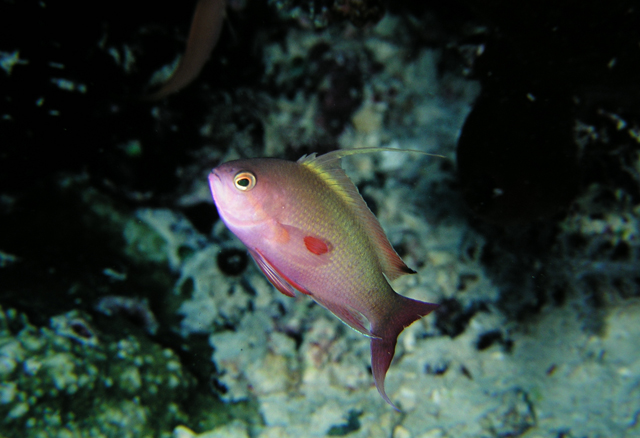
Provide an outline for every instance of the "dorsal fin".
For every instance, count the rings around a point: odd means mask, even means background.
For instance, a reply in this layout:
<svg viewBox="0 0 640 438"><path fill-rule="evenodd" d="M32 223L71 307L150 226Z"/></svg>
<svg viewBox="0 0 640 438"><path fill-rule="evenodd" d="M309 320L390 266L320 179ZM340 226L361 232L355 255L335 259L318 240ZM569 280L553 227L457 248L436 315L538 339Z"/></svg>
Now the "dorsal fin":
<svg viewBox="0 0 640 438"><path fill-rule="evenodd" d="M314 153L301 157L297 162L313 171L325 181L349 206L353 208L357 215L364 223L373 244L376 249L376 254L383 272L390 281L402 275L416 273L406 265L393 248L377 219L369 209L359 193L357 188L341 167L340 162L342 157L351 155L383 151L406 152L414 152L426 155L442 157L443 156L430 154L421 151L386 148L358 148L360 149L337 150L318 156Z"/></svg>

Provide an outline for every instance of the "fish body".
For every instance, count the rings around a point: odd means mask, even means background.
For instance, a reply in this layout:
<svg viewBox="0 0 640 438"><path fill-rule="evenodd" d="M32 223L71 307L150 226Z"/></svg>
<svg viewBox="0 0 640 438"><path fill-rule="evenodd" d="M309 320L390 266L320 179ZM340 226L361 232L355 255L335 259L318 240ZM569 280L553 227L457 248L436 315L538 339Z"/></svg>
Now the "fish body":
<svg viewBox="0 0 640 438"><path fill-rule="evenodd" d="M372 369L376 386L383 399L393 406L384 389L384 379L394 354L397 337L404 328L435 309L436 305L406 298L396 293L388 283L400 275L414 273L401 259L393 249L379 223L340 166L340 159L346 155L383 150L378 148L334 151L324 155L311 154L295 162L269 158L237 160L225 163L215 168L209 176L210 187L221 218L227 226L246 246L259 267L274 286L285 295L294 296L296 290L308 295L354 329L371 338Z"/></svg>
<svg viewBox="0 0 640 438"><path fill-rule="evenodd" d="M201 71L219 40L225 15L226 0L198 0L194 13L184 54L172 76L162 85L161 89L146 97L146 100L156 100L161 99L182 89L195 79Z"/></svg>

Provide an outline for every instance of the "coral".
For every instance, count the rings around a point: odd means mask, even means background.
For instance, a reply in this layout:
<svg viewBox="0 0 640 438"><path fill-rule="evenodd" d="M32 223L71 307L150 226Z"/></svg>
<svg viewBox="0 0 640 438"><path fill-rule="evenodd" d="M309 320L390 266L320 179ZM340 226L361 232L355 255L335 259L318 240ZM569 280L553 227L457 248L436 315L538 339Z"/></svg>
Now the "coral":
<svg viewBox="0 0 640 438"><path fill-rule="evenodd" d="M126 253L132 257L146 261L161 262L168 262L170 269L177 270L185 258L196 250L202 248L206 243L205 238L194 230L191 224L181 215L166 209L141 209L136 212L136 218L127 222L124 231L124 237L127 244Z"/></svg>
<svg viewBox="0 0 640 438"><path fill-rule="evenodd" d="M346 19L356 26L361 27L367 24L375 24L383 17L385 10L381 0L313 0L309 1L289 0L269 0L269 4L275 6L280 16L285 19L292 19L296 20L303 26L319 29L327 26L332 23L338 22Z"/></svg>
<svg viewBox="0 0 640 438"><path fill-rule="evenodd" d="M235 325L250 310L256 297L256 290L245 287L241 279L227 276L216 266L215 261L222 248L217 245L210 245L186 261L182 267L180 276L174 290L183 298L177 313L183 316L180 325L180 329L183 334L196 333L208 333L213 329L229 325Z"/></svg>
<svg viewBox="0 0 640 438"><path fill-rule="evenodd" d="M94 306L96 310L109 316L114 316L123 313L126 317L133 318L140 322L146 331L151 335L155 335L158 329L159 325L153 313L149 307L148 300L144 299L137 299L128 297L116 296L103 296Z"/></svg>
<svg viewBox="0 0 640 438"><path fill-rule="evenodd" d="M195 383L194 379L184 371L179 359L172 351L130 336L117 340L112 340L93 329L89 316L76 311L51 318L51 328L37 328L30 324L25 316L11 309L0 309L0 414L4 420L2 426L3 436L24 438L52 436L78 437L83 436L107 437L116 435L124 437L162 436L169 437L169 431L174 424L188 418L182 407Z"/></svg>
<svg viewBox="0 0 640 438"><path fill-rule="evenodd" d="M440 77L436 70L441 57L438 50L423 49L413 56L403 44L405 22L401 18L388 15L376 26L360 33L347 33L333 28L314 33L292 28L287 33L284 43L272 44L264 49L265 76L263 80L273 91L274 107L265 121L265 156L277 156L282 148L293 150L292 159L306 152L325 152L335 148L335 140L343 147L369 147L381 145L426 150L438 147L441 154L445 148L452 154L459 128L469 110L469 104L479 93L477 83L449 75ZM395 154L393 160L403 161L401 154Z"/></svg>
<svg viewBox="0 0 640 438"><path fill-rule="evenodd" d="M247 425L241 421L236 420L231 423L221 426L211 430L200 433L196 433L184 426L178 426L174 431L173 438L249 438L248 429Z"/></svg>
<svg viewBox="0 0 640 438"><path fill-rule="evenodd" d="M506 84L487 59L491 26L479 26L468 18L469 10L432 2L390 4L403 15L386 14L377 24L378 1L271 1L282 20L269 14L265 3L254 2L229 21L237 31L198 86L152 108L121 98L142 88L126 78L145 77L143 41L126 41L122 33L175 43L176 27L134 25L124 32L116 19L86 16L85 32L60 33L64 16L75 17L77 5L38 8L48 41L26 38L4 58L11 73L3 121L19 141L7 146L0 206L2 218L10 218L0 251L4 298L0 321L0 431L3 437L151 436L180 438L229 436L269 438L342 436L410 438L552 436L637 436L640 400L638 273L639 173L637 116L616 110L618 97L586 83L590 92L573 102L581 115L575 131L585 188L565 216L510 229L488 226L471 217L461 197L454 154L461 126L480 90L469 70L480 67L499 89ZM417 149L444 155L446 159L422 159L410 154L386 153L348 158L343 165L373 209L401 257L419 274L394 281L392 286L405 296L442 303L440 311L403 332L387 382L388 393L403 413L393 411L378 398L369 369L369 342L305 297L287 299L271 287L215 215L205 176L217 163L240 157L273 156L295 159L305 153L366 146ZM614 78L630 65L628 55L614 50L583 71ZM109 312L132 311L147 329L146 333L120 318L82 312L97 302ZM9 16L31 17L34 11L26 2L3 2ZM539 43L539 39L518 38L507 44L517 49ZM442 33L465 25L466 43ZM617 32L590 32L593 37L630 35L622 26ZM41 158L21 167L26 147ZM40 49L57 40L55 61ZM469 57L465 66L450 57L457 49ZM534 73L547 64L526 63ZM517 98L537 98L524 88ZM461 17L447 21L437 10ZM344 20L367 22L359 29ZM561 27L547 35L565 36ZM628 54L638 53L633 38Z"/></svg>
<svg viewBox="0 0 640 438"><path fill-rule="evenodd" d="M76 309L66 313L66 314L54 316L50 320L51 329L57 334L73 340L83 345L94 347L98 346L98 338L95 331L91 326L81 315Z"/></svg>
<svg viewBox="0 0 640 438"><path fill-rule="evenodd" d="M418 275L396 280L392 286L406 295L420 299L436 296L443 305L435 316L408 328L399 340L397 357L388 379L389 396L404 410L402 416L388 410L376 399L367 364L367 342L316 306L305 308L297 301L280 314L257 311L241 315L233 327L223 327L209 337L224 401L254 400L265 423L258 436L358 436L492 437L569 432L576 435L623 434L631 430L639 392L624 389L637 384L638 352L626 355L639 325L628 325L638 312L637 306L608 308L600 314L601 327L598 338L582 326L585 316L575 312L583 297L568 297L563 308L546 307L538 302L536 311L544 310L534 325L518 326L521 315L532 312L532 288L519 291L506 261L519 261L519 275L531 277L536 258L516 259L517 248L503 248L468 224L461 198L456 192L451 160L416 162L409 156L387 154L381 157L369 156L345 160L344 166L366 196L375 201L377 214L391 241ZM477 84L438 73L439 51L424 49L408 57L399 41L400 18L388 16L372 31L334 43L335 34L290 30L283 43L266 47L267 83L282 91L275 103L277 110L265 120L265 149L270 156L307 147L304 143L328 132L321 124L323 114L320 89L331 83L326 75L321 83L315 79L324 58L358 59L358 70L362 76L362 100L335 134L342 147L391 145L437 151L451 158L459 129L478 90ZM627 274L635 268L634 203L625 210L593 217L580 212L567 220L560 242L574 232L577 224L586 221L596 253L608 252L607 265L592 259L580 269L609 269L608 275ZM606 412L607 421L571 419L576 406L566 400L575 399L581 412ZM545 277L556 281L570 271L567 265L548 264ZM263 278L251 267L241 275L250 285L260 284ZM586 380L597 389L587 395L580 387ZM610 400L599 396L608 385L615 395ZM275 292L263 294L262 299L282 298ZM616 352L610 361L602 351ZM540 285L544 280L535 279L528 286ZM536 233L526 236L535 243Z"/></svg>

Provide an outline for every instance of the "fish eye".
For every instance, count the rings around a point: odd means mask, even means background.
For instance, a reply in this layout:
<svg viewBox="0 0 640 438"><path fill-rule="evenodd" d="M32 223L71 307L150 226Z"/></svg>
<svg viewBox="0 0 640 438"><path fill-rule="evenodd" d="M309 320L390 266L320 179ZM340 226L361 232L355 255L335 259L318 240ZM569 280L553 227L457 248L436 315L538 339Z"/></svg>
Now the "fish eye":
<svg viewBox="0 0 640 438"><path fill-rule="evenodd" d="M237 189L241 191L248 191L254 188L257 182L256 178L254 174L248 171L241 171L235 175L234 180L234 184Z"/></svg>

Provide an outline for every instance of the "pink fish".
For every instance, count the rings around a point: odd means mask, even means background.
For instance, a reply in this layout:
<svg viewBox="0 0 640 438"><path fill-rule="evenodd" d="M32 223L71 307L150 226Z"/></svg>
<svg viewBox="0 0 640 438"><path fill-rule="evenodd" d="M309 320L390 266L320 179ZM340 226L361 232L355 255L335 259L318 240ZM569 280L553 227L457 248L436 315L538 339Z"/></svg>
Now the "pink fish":
<svg viewBox="0 0 640 438"><path fill-rule="evenodd" d="M283 294L293 297L296 290L308 295L354 329L371 338L372 371L377 389L385 401L397 409L385 393L384 380L394 354L398 335L410 324L433 311L437 305L411 299L397 294L387 282L402 275L415 273L401 259L392 247L380 225L340 165L341 158L348 155L396 149L365 148L335 151L319 156L312 154L301 158L296 162L268 158L236 160L217 166L209 175L210 188L220 216L227 226L244 244L266 277Z"/></svg>
<svg viewBox="0 0 640 438"><path fill-rule="evenodd" d="M219 39L222 29L226 0L198 0L192 21L185 52L176 70L166 83L156 92L145 98L149 100L155 100L163 98L182 89L196 78L204 66Z"/></svg>

